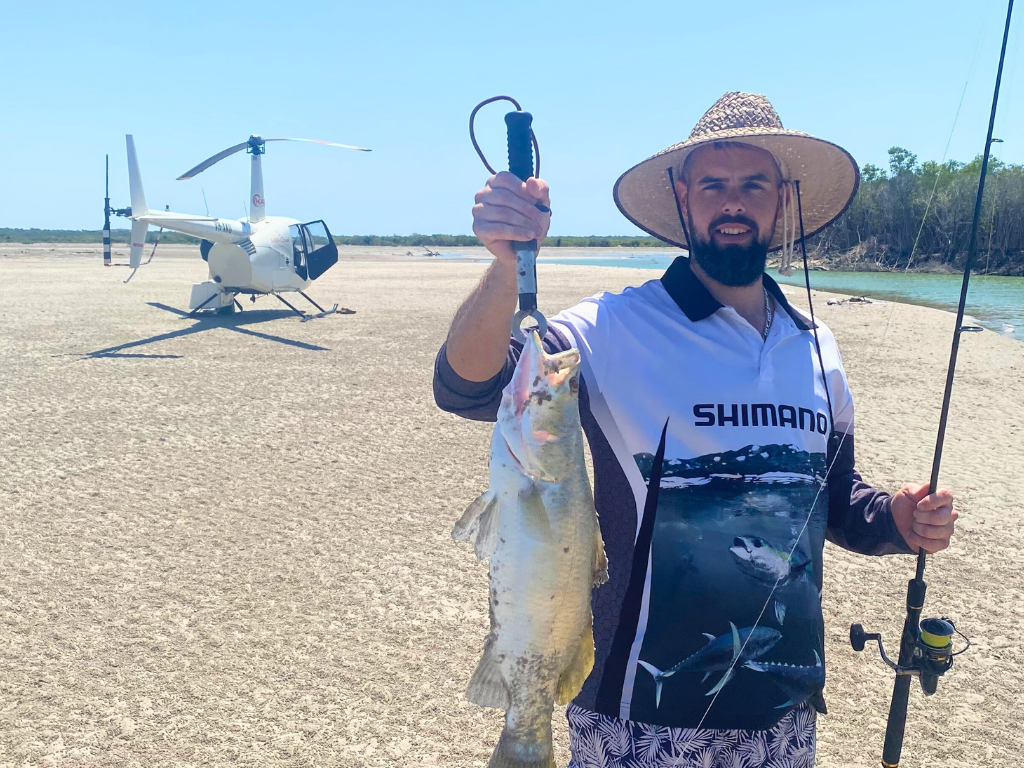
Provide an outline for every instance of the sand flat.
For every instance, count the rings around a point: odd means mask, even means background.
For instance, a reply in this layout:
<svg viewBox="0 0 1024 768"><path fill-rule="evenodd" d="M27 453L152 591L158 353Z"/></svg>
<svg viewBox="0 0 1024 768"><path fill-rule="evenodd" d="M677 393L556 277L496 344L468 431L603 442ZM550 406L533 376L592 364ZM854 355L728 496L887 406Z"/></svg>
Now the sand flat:
<svg viewBox="0 0 1024 768"><path fill-rule="evenodd" d="M0 246L0 701L0 766L483 766L499 733L501 713L467 704L462 695L486 634L486 571L469 549L449 540L450 526L485 487L489 427L438 412L430 390L433 359L455 309L486 265L404 257L405 249L352 248L309 292L319 303L352 307L358 313L302 323L271 298L262 298L238 317L203 320L181 318L192 285L207 275L194 247L166 247L126 286L124 267L103 269L98 246ZM943 465L943 484L954 489L962 520L952 548L929 561L927 615L950 615L975 642L929 700L913 690L903 765L1016 765L1024 749L1018 706L1024 693L1024 654L1018 637L1024 612L1024 344L987 332L964 336ZM859 470L886 490L928 477L954 316L905 304L828 306L822 293L815 307L838 337L858 409ZM855 654L846 640L850 622L861 621L896 650L913 557L865 558L827 545L825 573L829 715L819 719L819 766L877 764L893 677L874 653ZM615 290L658 276L652 271L541 265L541 309L549 314L601 289ZM556 712L557 756L563 767L568 757L564 719Z"/></svg>

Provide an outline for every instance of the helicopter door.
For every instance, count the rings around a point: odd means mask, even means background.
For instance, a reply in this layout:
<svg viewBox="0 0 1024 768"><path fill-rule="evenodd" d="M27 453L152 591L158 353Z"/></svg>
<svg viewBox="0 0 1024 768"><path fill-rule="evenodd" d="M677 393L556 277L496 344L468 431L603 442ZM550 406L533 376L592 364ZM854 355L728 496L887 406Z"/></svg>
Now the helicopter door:
<svg viewBox="0 0 1024 768"><path fill-rule="evenodd" d="M308 257L310 250L310 242L309 235L304 225L292 225L288 227L291 240L292 252L291 264L295 272L301 279L306 280L308 271Z"/></svg>
<svg viewBox="0 0 1024 768"><path fill-rule="evenodd" d="M307 239L308 249L305 255L306 270L308 277L303 275L304 279L315 280L325 272L338 261L338 250L326 225L322 220L318 220L300 226Z"/></svg>

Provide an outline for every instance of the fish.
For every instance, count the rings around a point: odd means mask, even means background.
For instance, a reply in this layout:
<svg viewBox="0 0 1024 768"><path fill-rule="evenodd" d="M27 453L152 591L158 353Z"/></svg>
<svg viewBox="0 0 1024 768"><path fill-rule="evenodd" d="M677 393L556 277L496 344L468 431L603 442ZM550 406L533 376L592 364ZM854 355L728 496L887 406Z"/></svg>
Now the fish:
<svg viewBox="0 0 1024 768"><path fill-rule="evenodd" d="M824 669L819 654L814 650L815 665L798 665L774 662L747 661L744 666L753 671L767 674L771 679L790 699L777 706L776 709L792 706L803 702L824 686L825 678Z"/></svg>
<svg viewBox="0 0 1024 768"><path fill-rule="evenodd" d="M740 630L730 621L731 632L717 637L708 633L703 633L709 642L701 649L664 672L648 662L638 660L639 664L651 674L655 681L655 705L659 708L664 680L681 671L705 672L702 682L715 672L721 671L725 673L715 686L705 695L714 695L724 687L737 667L760 658L778 643L783 635L776 630L764 627L745 628Z"/></svg>
<svg viewBox="0 0 1024 768"><path fill-rule="evenodd" d="M490 627L481 658L467 687L466 698L477 705L505 710L505 724L487 768L555 768L551 727L552 708L575 699L594 666L594 650L591 590L608 579L608 565L593 496L586 470L578 400L580 355L577 349L547 356L535 332L529 334L511 379L504 389L490 446L490 488L470 506L451 532L454 539L474 542L477 558L489 561L489 603Z"/></svg>
<svg viewBox="0 0 1024 768"><path fill-rule="evenodd" d="M807 574L812 566L811 558L803 557L798 559L796 551L792 556L786 552L775 547L765 540L757 536L736 536L733 545L729 550L733 555L738 566L746 573L764 584L780 586L794 579Z"/></svg>

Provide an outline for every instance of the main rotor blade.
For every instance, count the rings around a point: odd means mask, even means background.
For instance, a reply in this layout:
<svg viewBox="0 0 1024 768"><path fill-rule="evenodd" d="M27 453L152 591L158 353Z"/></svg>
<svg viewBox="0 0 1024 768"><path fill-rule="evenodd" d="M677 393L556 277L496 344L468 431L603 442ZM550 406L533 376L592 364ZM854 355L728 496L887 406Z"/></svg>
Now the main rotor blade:
<svg viewBox="0 0 1024 768"><path fill-rule="evenodd" d="M187 180L200 173L225 158L247 147L248 140L225 150L209 158L177 178L177 180Z"/></svg>
<svg viewBox="0 0 1024 768"><path fill-rule="evenodd" d="M263 141L297 141L320 144L335 147L352 149L354 150L367 152L372 151L371 149L348 145L341 144L319 140L299 138L268 138Z"/></svg>

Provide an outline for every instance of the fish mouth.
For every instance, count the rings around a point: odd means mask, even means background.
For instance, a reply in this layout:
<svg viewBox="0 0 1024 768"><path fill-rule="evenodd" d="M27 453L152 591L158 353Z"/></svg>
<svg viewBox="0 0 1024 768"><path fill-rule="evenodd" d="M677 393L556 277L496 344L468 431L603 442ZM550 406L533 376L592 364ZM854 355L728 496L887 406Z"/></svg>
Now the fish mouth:
<svg viewBox="0 0 1024 768"><path fill-rule="evenodd" d="M558 482L560 478L548 476L539 471L527 468L515 453L507 439L503 434L502 438L508 453L517 469L523 474L534 480L545 482Z"/></svg>
<svg viewBox="0 0 1024 768"><path fill-rule="evenodd" d="M741 549L745 552L749 554L751 552L751 548L749 546L746 541L739 537L735 537L734 540L732 549Z"/></svg>

